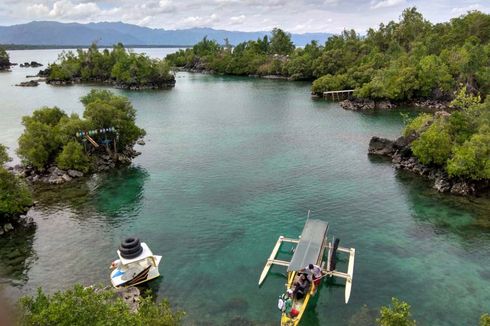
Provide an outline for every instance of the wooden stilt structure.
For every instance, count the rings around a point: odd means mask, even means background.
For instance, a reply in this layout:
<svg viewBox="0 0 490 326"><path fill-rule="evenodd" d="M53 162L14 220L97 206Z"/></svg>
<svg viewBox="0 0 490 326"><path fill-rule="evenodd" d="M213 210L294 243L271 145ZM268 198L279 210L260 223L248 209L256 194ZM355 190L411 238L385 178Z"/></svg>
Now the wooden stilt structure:
<svg viewBox="0 0 490 326"><path fill-rule="evenodd" d="M323 93L323 95L324 99L328 100L329 99L333 101L338 100L336 101L340 101L342 99L347 99L351 97L354 91L355 90L339 90L335 91L327 91Z"/></svg>

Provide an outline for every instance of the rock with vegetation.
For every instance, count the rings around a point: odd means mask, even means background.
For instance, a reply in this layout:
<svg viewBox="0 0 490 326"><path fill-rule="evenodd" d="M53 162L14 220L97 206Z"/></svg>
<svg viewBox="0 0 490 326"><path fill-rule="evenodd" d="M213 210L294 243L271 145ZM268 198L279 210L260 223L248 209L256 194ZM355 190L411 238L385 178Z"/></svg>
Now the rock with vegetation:
<svg viewBox="0 0 490 326"><path fill-rule="evenodd" d="M85 108L82 119L76 113L69 116L63 111L56 107L51 108L45 107L37 110L30 116L24 116L22 122L25 129L19 140L19 147L17 152L24 165L15 167L14 171L29 181L56 184L60 184L82 176L86 173L108 170L122 164L127 164L139 153L133 150L135 142L145 135L145 131L135 125L136 111L126 97L118 96L107 90L93 90L81 99ZM87 140L85 133L92 130L94 132L88 137L96 143L97 147Z"/></svg>
<svg viewBox="0 0 490 326"><path fill-rule="evenodd" d="M380 141L378 137L373 137L370 144L369 153L390 156L395 168L409 170L426 177L434 181L434 188L441 192L449 192L459 195L475 195L488 192L490 188L490 97L483 104L473 100L460 100L461 96L467 97L465 92L460 92L455 101L459 101L458 108L450 114L444 111L435 113L434 115L426 113L420 115L408 123L401 137L394 142Z"/></svg>
<svg viewBox="0 0 490 326"><path fill-rule="evenodd" d="M392 298L391 305L389 306L382 306L380 310L380 316L376 319L376 323L380 326L415 326L416 322L411 316L409 304L396 298Z"/></svg>
<svg viewBox="0 0 490 326"><path fill-rule="evenodd" d="M33 204L31 194L27 186L22 180L6 169L4 168L4 164L8 162L10 159L6 151L6 147L0 144L0 235L2 235L13 230L15 225L29 226L32 222L31 219L24 216Z"/></svg>
<svg viewBox="0 0 490 326"><path fill-rule="evenodd" d="M31 81L22 82L18 84L16 84L16 86L25 87L35 87L39 85L39 82L35 80L29 80Z"/></svg>
<svg viewBox="0 0 490 326"><path fill-rule="evenodd" d="M0 71L9 70L11 65L8 53L6 51L4 48L0 47Z"/></svg>
<svg viewBox="0 0 490 326"><path fill-rule="evenodd" d="M28 67L34 68L43 66L44 65L35 61L31 61L29 64L29 62L25 62L25 63L19 65L19 67L26 68L30 68Z"/></svg>
<svg viewBox="0 0 490 326"><path fill-rule="evenodd" d="M91 287L85 288L80 285L76 285L71 289L56 292L52 295L47 295L40 288L35 296L30 297L26 296L19 300L20 312L20 325L67 325L74 326L81 325L153 325L172 326L181 324L184 313L180 311L173 311L167 301L153 302L151 296L138 297L138 305L137 309L132 308L118 295L112 289L104 289L98 290Z"/></svg>
<svg viewBox="0 0 490 326"><path fill-rule="evenodd" d="M175 78L165 60L153 59L144 54L139 54L126 50L122 44L115 45L112 50L106 49L100 51L94 43L87 51L80 49L75 53L70 51L61 53L57 63L52 64L46 69L39 72L38 76L45 77L48 84L59 85L64 85L82 82L98 83L109 84L119 88L135 90L142 89L157 89L175 86Z"/></svg>

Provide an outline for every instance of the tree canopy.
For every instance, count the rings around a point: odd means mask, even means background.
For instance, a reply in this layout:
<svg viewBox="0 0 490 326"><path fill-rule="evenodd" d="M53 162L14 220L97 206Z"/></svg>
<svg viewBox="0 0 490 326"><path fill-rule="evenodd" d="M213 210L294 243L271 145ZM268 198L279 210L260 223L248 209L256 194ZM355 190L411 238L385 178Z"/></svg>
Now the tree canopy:
<svg viewBox="0 0 490 326"><path fill-rule="evenodd" d="M10 63L9 56L6 50L2 47L0 47L0 70L8 69L10 67Z"/></svg>
<svg viewBox="0 0 490 326"><path fill-rule="evenodd" d="M412 319L410 311L410 305L407 303L396 298L392 298L391 305L387 307L388 306L382 306L380 312L380 317L376 320L378 325L383 326L416 326L416 321Z"/></svg>
<svg viewBox="0 0 490 326"><path fill-rule="evenodd" d="M10 159L6 151L6 147L0 144L0 221L8 219L16 215L24 213L28 207L32 204L32 197L25 183L4 168L4 164L10 160Z"/></svg>
<svg viewBox="0 0 490 326"><path fill-rule="evenodd" d="M289 34L277 28L273 30L271 37L237 44L232 51L229 46L222 46L215 42L205 39L192 48L168 55L167 60L175 66L235 75L278 75L294 79L314 80L311 91L319 94L325 91L344 89L355 89L355 95L362 98L383 99L402 101L418 98L450 99L461 84L466 85L469 93L487 95L490 89L490 15L477 11L473 11L444 23L433 24L426 20L416 8L407 8L402 13L399 20L390 22L368 30L366 35L362 36L353 30L346 30L339 34L332 36L321 46L315 40L303 48L295 48Z"/></svg>
<svg viewBox="0 0 490 326"><path fill-rule="evenodd" d="M64 325L68 326L101 325L151 325L172 326L179 325L184 314L180 311L173 311L165 300L155 304L150 296L140 298L138 312L132 312L126 303L119 298L115 298L114 293L110 290L95 290L91 288L85 288L80 285L75 285L72 289L57 292L52 295L47 295L40 288L35 296L20 298L21 316L21 325Z"/></svg>
<svg viewBox="0 0 490 326"><path fill-rule="evenodd" d="M152 59L144 54L137 54L131 51L126 50L121 43L114 46L112 50L105 49L100 52L95 43L87 50L78 49L75 53L71 51L61 53L58 59L58 62L50 65L47 70L48 74L47 78L48 82L61 81L72 81L78 79L84 82L97 82L112 83L124 88L141 87L147 87L158 88L170 85L175 82L175 78L170 71L170 67L164 60Z"/></svg>
<svg viewBox="0 0 490 326"><path fill-rule="evenodd" d="M463 107L449 115L442 115L432 116L428 114L422 114L410 122L405 128L404 132L405 136L415 133L419 137L411 143L413 154L424 164L442 166L452 176L459 176L475 180L490 179L490 100L488 96L486 102L479 104L471 104L467 107ZM458 97L456 101L461 103L465 102ZM465 94L463 91L458 94Z"/></svg>
<svg viewBox="0 0 490 326"><path fill-rule="evenodd" d="M74 169L84 172L90 171L90 153L85 150L75 135L80 132L95 129L115 128L117 132L117 143L119 148L123 149L134 144L138 138L143 137L146 132L135 124L136 111L126 97L118 96L107 90L93 90L81 99L85 107L82 119L76 113L69 116L63 111L56 107L44 107L33 112L32 116L24 116L22 120L25 129L19 140L19 147L17 151L23 162L41 170L56 162L62 169Z"/></svg>

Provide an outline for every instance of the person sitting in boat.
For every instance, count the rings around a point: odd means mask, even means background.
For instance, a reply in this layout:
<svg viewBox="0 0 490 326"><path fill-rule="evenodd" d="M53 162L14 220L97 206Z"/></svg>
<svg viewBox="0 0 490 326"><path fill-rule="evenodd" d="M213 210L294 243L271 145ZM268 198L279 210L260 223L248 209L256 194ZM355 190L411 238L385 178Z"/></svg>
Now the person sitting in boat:
<svg viewBox="0 0 490 326"><path fill-rule="evenodd" d="M292 289L288 289L287 292L287 297L285 301L284 302L284 313L285 313L289 316L293 307L293 291Z"/></svg>
<svg viewBox="0 0 490 326"><path fill-rule="evenodd" d="M294 284L294 286L293 297L299 300L303 299L305 295L309 289L310 285L310 282L307 277L306 274L300 274L298 279L297 280Z"/></svg>
<svg viewBox="0 0 490 326"><path fill-rule="evenodd" d="M323 274L321 267L317 265L313 264L309 264L309 265L302 269L300 272L306 272L308 275L308 279L312 282L317 286L319 285Z"/></svg>

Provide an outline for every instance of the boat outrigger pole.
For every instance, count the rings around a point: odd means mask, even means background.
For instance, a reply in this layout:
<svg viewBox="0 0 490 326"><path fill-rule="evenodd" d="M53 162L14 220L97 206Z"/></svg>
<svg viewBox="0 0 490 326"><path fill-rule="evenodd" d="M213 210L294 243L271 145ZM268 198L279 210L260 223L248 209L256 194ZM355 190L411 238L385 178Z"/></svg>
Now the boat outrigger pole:
<svg viewBox="0 0 490 326"><path fill-rule="evenodd" d="M277 241L270 256L265 265L258 282L259 286L263 284L273 264L287 267L288 275L287 289L292 289L299 278L299 274L303 273L305 268L310 264L319 266L324 277L336 277L345 279L345 303L349 302L352 285L354 267L355 249L351 248L338 247L339 240L334 238L332 242L327 242L328 223L320 220L308 218L301 235L298 239L293 239L280 236ZM311 296L315 295L317 286L313 281L310 288L305 296L301 298L293 298L293 310L295 310L295 315L287 312L282 312L281 325L297 325L299 322ZM280 260L276 258L281 246L284 242L296 245L291 261ZM348 254L348 266L346 272L336 270L336 258L337 252ZM327 261L324 261L324 254L328 249L328 254Z"/></svg>

